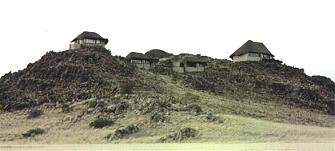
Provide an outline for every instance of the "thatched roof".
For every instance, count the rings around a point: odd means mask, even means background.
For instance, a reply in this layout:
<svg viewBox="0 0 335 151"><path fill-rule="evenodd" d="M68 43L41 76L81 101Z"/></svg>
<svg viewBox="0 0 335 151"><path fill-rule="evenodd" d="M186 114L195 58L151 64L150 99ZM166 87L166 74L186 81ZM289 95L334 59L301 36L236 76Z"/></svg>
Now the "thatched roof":
<svg viewBox="0 0 335 151"><path fill-rule="evenodd" d="M125 59L128 60L147 60L152 62L157 61L159 60L157 59L155 59L148 56L144 54L137 52L132 52L128 54Z"/></svg>
<svg viewBox="0 0 335 151"><path fill-rule="evenodd" d="M263 43L258 42L254 42L250 40L249 40L244 44L237 50L231 55L230 54L230 58L233 58L233 56L238 56L248 53L259 53L266 54L271 56L275 56L271 54L271 53L266 47Z"/></svg>
<svg viewBox="0 0 335 151"><path fill-rule="evenodd" d="M188 57L184 57L183 60L185 62L191 62L202 63L206 63L208 62L204 59L194 56L186 56Z"/></svg>
<svg viewBox="0 0 335 151"><path fill-rule="evenodd" d="M106 45L108 43L108 39L104 38L95 32L91 32L85 31L79 35L70 42L73 42L77 40L89 39L96 40L100 40L105 42Z"/></svg>
<svg viewBox="0 0 335 151"><path fill-rule="evenodd" d="M187 63L197 63L205 65L207 65L208 59L206 58L201 57L197 56L188 56L178 55L176 56L172 56L160 59L159 62L161 63L176 62L180 62L180 63L182 62L186 64Z"/></svg>
<svg viewBox="0 0 335 151"><path fill-rule="evenodd" d="M174 54L171 54L159 49L153 49L149 51L144 54L152 58L158 59L168 57Z"/></svg>

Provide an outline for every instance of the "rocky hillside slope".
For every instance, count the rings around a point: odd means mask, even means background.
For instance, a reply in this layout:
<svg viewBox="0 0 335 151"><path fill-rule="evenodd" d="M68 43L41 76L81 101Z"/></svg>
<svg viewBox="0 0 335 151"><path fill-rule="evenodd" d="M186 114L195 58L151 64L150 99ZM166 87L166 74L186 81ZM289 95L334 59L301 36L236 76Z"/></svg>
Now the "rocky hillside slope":
<svg viewBox="0 0 335 151"><path fill-rule="evenodd" d="M318 111L330 114L335 114L335 83L328 78L320 76L314 76L310 77L304 73L303 69L294 68L277 62L244 62L236 63L226 60L208 58L209 62L205 72L180 74L169 72L171 70L157 65L153 72L143 71L124 61L119 57L111 56L109 51L105 49L84 49L82 50L71 50L60 52L49 52L36 62L28 65L26 69L15 73L9 73L0 78L0 107L5 110L14 110L41 105L47 102L51 107L59 104L84 100L91 98L106 98L111 97L122 91L130 91L133 89L139 91L151 91L155 93L169 93L164 91L166 83L161 80L157 80L157 75L152 73L169 75L176 81L192 89L212 92L230 99L234 99L242 102L248 100L263 102L275 102Z"/></svg>
<svg viewBox="0 0 335 151"><path fill-rule="evenodd" d="M5 143L21 144L38 142L44 143L125 143L186 142L204 142L245 141L249 142L290 141L332 141L334 132L334 115L335 83L328 78L320 76L309 77L300 69L284 65L277 62L246 62L236 63L226 60L207 58L209 62L205 72L180 74L172 72L169 68L159 65L149 71L139 69L119 57L113 57L107 49L83 49L81 50L69 50L61 52L49 52L36 62L28 65L24 70L4 75L0 80L0 142ZM301 125L294 127L290 124L300 124L310 126L301 131ZM330 127L322 128L312 126Z"/></svg>
<svg viewBox="0 0 335 151"><path fill-rule="evenodd" d="M171 72L165 72L169 70L161 65L152 70L155 72L172 76L177 81L179 81L190 88L212 92L217 95L220 95L230 99L234 99L246 103L251 100L262 103L271 102L276 102L280 104L292 105L295 107L306 108L312 110L320 111L327 114L335 114L335 83L329 78L322 76L313 76L311 77L305 74L303 69L301 69L285 65L278 61L246 62L239 62L235 63L231 61L209 58L208 68L206 68L205 72L178 74Z"/></svg>
<svg viewBox="0 0 335 151"><path fill-rule="evenodd" d="M114 96L118 91L124 91L120 88L124 85L131 85L131 87L137 88L143 90L149 90L153 89L158 85L154 85L155 82L150 81L155 79L153 78L135 71L135 67L120 60L120 58L112 56L108 50L104 49L84 49L80 50L71 50L60 52L49 52L36 62L28 65L25 69L14 73L9 73L0 78L0 108L7 110L16 110L40 105L47 102L50 106L55 106L58 104L73 102L88 99L94 97L101 98ZM150 85L145 84L150 82Z"/></svg>

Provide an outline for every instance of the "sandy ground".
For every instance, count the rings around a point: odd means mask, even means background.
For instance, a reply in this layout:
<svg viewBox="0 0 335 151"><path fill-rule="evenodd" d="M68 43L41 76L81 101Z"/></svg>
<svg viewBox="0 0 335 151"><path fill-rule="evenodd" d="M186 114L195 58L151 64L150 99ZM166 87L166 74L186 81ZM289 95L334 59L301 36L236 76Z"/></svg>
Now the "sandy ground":
<svg viewBox="0 0 335 151"><path fill-rule="evenodd" d="M198 143L192 144L194 143L188 144L108 144L104 145L100 144L82 145L18 145L4 146L0 145L0 150L3 151L61 151L59 150L66 151L82 151L97 150L101 151L114 150L130 150L128 151L137 150L144 150L142 151L153 150L165 151L176 150L190 150L194 151L213 150L240 151L302 151L335 151L335 142L333 143L264 143L234 144L216 144Z"/></svg>

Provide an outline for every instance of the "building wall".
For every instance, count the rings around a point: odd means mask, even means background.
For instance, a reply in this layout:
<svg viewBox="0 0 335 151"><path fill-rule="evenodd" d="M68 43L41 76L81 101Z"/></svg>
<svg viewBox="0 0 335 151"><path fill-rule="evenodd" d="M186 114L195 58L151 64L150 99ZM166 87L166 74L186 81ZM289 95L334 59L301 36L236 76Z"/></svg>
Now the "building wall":
<svg viewBox="0 0 335 151"><path fill-rule="evenodd" d="M263 59L272 59L272 57L268 55L261 54L255 53L249 53L239 56L233 56L233 60L234 62L249 61L259 61Z"/></svg>
<svg viewBox="0 0 335 151"><path fill-rule="evenodd" d="M80 44L101 44L105 45L105 42L100 40L86 39L82 39L84 40L79 40L75 41L75 43Z"/></svg>
<svg viewBox="0 0 335 151"><path fill-rule="evenodd" d="M76 49L80 49L81 47L81 45L79 44L73 43L75 44L70 44L69 50L70 49L71 50Z"/></svg>
<svg viewBox="0 0 335 151"><path fill-rule="evenodd" d="M173 67L180 67L180 64L183 62L179 61L173 61L172 63Z"/></svg>
<svg viewBox="0 0 335 151"><path fill-rule="evenodd" d="M130 62L136 65L138 68L149 69L154 66L154 64L150 64L150 62L146 60L131 60Z"/></svg>
<svg viewBox="0 0 335 151"><path fill-rule="evenodd" d="M83 46L94 47L104 47L106 45L101 43L99 44L82 44Z"/></svg>
<svg viewBox="0 0 335 151"><path fill-rule="evenodd" d="M176 72L180 73L184 73L184 67L177 67L176 66L172 67L173 71Z"/></svg>
<svg viewBox="0 0 335 151"><path fill-rule="evenodd" d="M186 67L185 70L185 72L197 72L198 71L197 67Z"/></svg>
<svg viewBox="0 0 335 151"><path fill-rule="evenodd" d="M185 72L201 72L205 70L205 67L201 67L200 66L196 67L187 67L185 68Z"/></svg>
<svg viewBox="0 0 335 151"><path fill-rule="evenodd" d="M205 67L200 65L201 64L197 64L196 67L183 66L179 65L183 62L181 62L178 60L179 61L174 61L172 62L173 66L173 68L172 66L173 71L181 73L188 72L201 72L205 70Z"/></svg>
<svg viewBox="0 0 335 151"><path fill-rule="evenodd" d="M82 40L78 40L76 41L72 44L70 44L70 48L71 50L74 49L79 49L87 47L105 47L106 44L102 41L98 40L86 39Z"/></svg>
<svg viewBox="0 0 335 151"><path fill-rule="evenodd" d="M103 47L104 49L105 45L106 44L81 44L73 43L75 44L70 44L69 48L70 50L74 49L78 49L90 47Z"/></svg>

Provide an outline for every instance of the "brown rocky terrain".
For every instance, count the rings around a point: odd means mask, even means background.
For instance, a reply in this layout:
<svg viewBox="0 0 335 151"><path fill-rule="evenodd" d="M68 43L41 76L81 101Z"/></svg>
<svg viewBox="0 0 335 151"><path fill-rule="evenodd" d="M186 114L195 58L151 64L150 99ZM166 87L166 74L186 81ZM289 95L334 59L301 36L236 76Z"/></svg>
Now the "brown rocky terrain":
<svg viewBox="0 0 335 151"><path fill-rule="evenodd" d="M26 69L20 71L15 73L9 73L1 77L0 84L0 107L5 110L13 110L36 106L46 103L54 107L57 103L65 103L92 98L107 98L113 96L125 86L142 91L149 90L160 93L162 88L161 81L155 81L155 75L141 71L119 57L110 56L110 51L103 49L81 50L71 50L60 52L49 52L36 62L28 65ZM174 73L169 69L157 67L153 70L157 73L167 74L172 76L174 80L179 81L184 85L197 90L204 90L233 99L240 100L251 99L257 101L272 101L320 111L331 114L335 114L335 83L328 78L321 76L309 76L305 74L303 69L291 67L276 61L270 62L242 62L236 63L226 60L215 59L209 58L208 68L204 72L180 74Z"/></svg>
<svg viewBox="0 0 335 151"><path fill-rule="evenodd" d="M4 75L0 80L0 141L25 143L31 141L30 137L36 138L47 143L57 142L62 143L65 138L71 136L70 142L76 143L133 142L170 142L195 140L195 142L228 140L232 141L241 140L256 140L260 141L288 139L293 139L301 132L296 129L286 128L292 126L280 126L276 123L270 123L260 120L327 127L334 127L334 121L335 83L328 78L321 76L307 76L302 69L288 66L277 61L269 62L243 62L237 63L227 60L208 58L209 62L205 72L180 74L172 72L169 68L158 65L149 71L139 69L126 61L121 57L112 56L107 49L83 49L81 50L70 50L59 52L49 52L39 60L20 71ZM330 131L326 138L317 135L323 140L329 140L333 133L333 129L319 129L323 133ZM313 139L315 132L306 131L306 140ZM278 126L279 131L273 131L273 125Z"/></svg>
<svg viewBox="0 0 335 151"><path fill-rule="evenodd" d="M330 114L335 114L335 83L328 78L321 76L313 76L311 77L305 74L303 69L293 67L284 65L277 61L249 62L242 62L236 63L226 60L216 60L212 59L206 72L193 74L182 75L185 84L199 90L205 90L210 91L216 94L226 96L233 99L244 100L249 99L262 102L273 101L283 104L292 105L296 107L309 108L307 109L316 110Z"/></svg>
<svg viewBox="0 0 335 151"><path fill-rule="evenodd" d="M71 50L60 52L49 52L36 62L28 65L26 69L13 73L9 73L0 78L0 107L5 110L14 110L37 106L46 103L55 107L59 103L72 103L79 100L83 100L95 97L99 98L104 97L112 97L119 91L121 86L125 83L131 83L133 88L137 88L142 90L151 89L157 85L145 85L150 82L152 78L147 79L148 76L145 76L139 72L135 72L135 67L120 60L120 58L112 56L108 50L104 49L83 49L81 50Z"/></svg>

